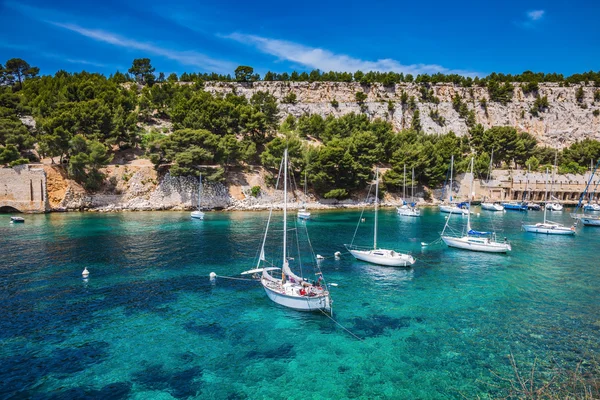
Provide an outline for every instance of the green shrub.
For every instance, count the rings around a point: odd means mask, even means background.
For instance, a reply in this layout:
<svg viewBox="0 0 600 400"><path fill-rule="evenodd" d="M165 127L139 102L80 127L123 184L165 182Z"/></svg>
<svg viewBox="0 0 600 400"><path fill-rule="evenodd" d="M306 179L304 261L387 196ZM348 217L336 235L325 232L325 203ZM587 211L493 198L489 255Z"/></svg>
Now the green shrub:
<svg viewBox="0 0 600 400"><path fill-rule="evenodd" d="M340 200L344 199L348 197L348 193L346 189L333 189L323 195L327 199L335 199Z"/></svg>
<svg viewBox="0 0 600 400"><path fill-rule="evenodd" d="M256 198L260 194L261 190L261 187L259 186L253 186L251 189L251 195Z"/></svg>

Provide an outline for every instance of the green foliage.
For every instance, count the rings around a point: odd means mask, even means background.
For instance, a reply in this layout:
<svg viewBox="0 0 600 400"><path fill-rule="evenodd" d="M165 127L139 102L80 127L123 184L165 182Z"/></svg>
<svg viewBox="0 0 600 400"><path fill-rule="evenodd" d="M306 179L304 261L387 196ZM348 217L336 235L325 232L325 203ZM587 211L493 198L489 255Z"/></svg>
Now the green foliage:
<svg viewBox="0 0 600 400"><path fill-rule="evenodd" d="M464 119L466 126L471 127L475 126L476 121L475 112L469 109L466 102L463 102L461 97L457 92L453 98L452 97L452 102L454 110L458 112L460 118Z"/></svg>
<svg viewBox="0 0 600 400"><path fill-rule="evenodd" d="M599 109L595 109L592 114L594 114L592 115L596 117L600 116L600 111Z"/></svg>
<svg viewBox="0 0 600 400"><path fill-rule="evenodd" d="M261 190L261 187L259 186L253 186L251 189L251 195L256 198L260 194Z"/></svg>
<svg viewBox="0 0 600 400"><path fill-rule="evenodd" d="M341 200L347 198L349 194L348 193L345 189L333 189L324 194L324 198L329 199L334 199Z"/></svg>
<svg viewBox="0 0 600 400"><path fill-rule="evenodd" d="M282 103L289 104L296 104L297 102L297 97L295 93L294 92L290 92L282 99Z"/></svg>
<svg viewBox="0 0 600 400"><path fill-rule="evenodd" d="M594 102L599 101L600 101L600 90L596 90L594 93Z"/></svg>
<svg viewBox="0 0 600 400"><path fill-rule="evenodd" d="M339 102L335 99L333 99L330 103L332 107L337 108L339 107Z"/></svg>
<svg viewBox="0 0 600 400"><path fill-rule="evenodd" d="M434 104L438 104L440 103L440 99L434 95L434 93L433 89L430 89L426 86L421 86L420 89L421 101L424 102L429 102Z"/></svg>
<svg viewBox="0 0 600 400"><path fill-rule="evenodd" d="M70 152L71 156L69 161L68 170L70 177L83 184L88 190L97 190L100 186L105 176L98 170L107 165L112 159L112 155L108 154L108 149L101 143L95 140L86 140L83 135L76 135L70 142Z"/></svg>
<svg viewBox="0 0 600 400"><path fill-rule="evenodd" d="M440 126L444 126L445 124L445 118L439 114L438 110L436 109L431 109L429 113L430 118Z"/></svg>
<svg viewBox="0 0 600 400"><path fill-rule="evenodd" d="M389 112L393 112L395 109L395 103L393 101L389 100L388 101L388 110Z"/></svg>
<svg viewBox="0 0 600 400"><path fill-rule="evenodd" d="M150 58L141 58L139 59L134 59L131 67L128 71L129 73L134 75L139 83L152 85L154 83L155 77L153 73L155 69L151 64Z"/></svg>
<svg viewBox="0 0 600 400"><path fill-rule="evenodd" d="M514 94L514 89L513 85L509 82L505 82L504 84L499 83L495 80L490 80L487 85L490 98L493 101L498 102L504 105L511 101Z"/></svg>
<svg viewBox="0 0 600 400"><path fill-rule="evenodd" d="M0 165L5 165L15 161L16 160L20 159L20 154L16 146L12 145L9 145L5 146L0 146Z"/></svg>
<svg viewBox="0 0 600 400"><path fill-rule="evenodd" d="M540 161L534 156L530 156L532 157L528 158L525 164L531 171L537 171L540 165Z"/></svg>
<svg viewBox="0 0 600 400"><path fill-rule="evenodd" d="M580 86L577 90L575 95L578 103L583 103L585 94L584 90L582 86Z"/></svg>
<svg viewBox="0 0 600 400"><path fill-rule="evenodd" d="M252 74L254 73L254 69L252 67L248 66L238 66L235 70L235 78L237 82L253 82L259 80L259 76L256 74Z"/></svg>
<svg viewBox="0 0 600 400"><path fill-rule="evenodd" d="M23 80L33 78L39 74L39 67L31 67L26 61L19 58L13 58L6 61L5 65L1 72L2 72L2 80L7 84L12 84L18 82L20 90L23 87Z"/></svg>
<svg viewBox="0 0 600 400"><path fill-rule="evenodd" d="M531 109L530 108L530 113L534 116L538 116L539 111L540 112L546 112L549 107L549 104L547 96L540 97L539 95L538 95Z"/></svg>
<svg viewBox="0 0 600 400"><path fill-rule="evenodd" d="M534 81L530 81L523 85L522 88L524 94L532 93L536 93L539 91L539 87L538 82Z"/></svg>
<svg viewBox="0 0 600 400"><path fill-rule="evenodd" d="M420 120L420 113L418 109L417 109L415 110L414 110L412 119L411 124L411 129L415 131L421 131L422 128Z"/></svg>
<svg viewBox="0 0 600 400"><path fill-rule="evenodd" d="M355 99L357 103L362 104L364 103L367 98L368 97L366 93L362 92L356 92L355 95Z"/></svg>

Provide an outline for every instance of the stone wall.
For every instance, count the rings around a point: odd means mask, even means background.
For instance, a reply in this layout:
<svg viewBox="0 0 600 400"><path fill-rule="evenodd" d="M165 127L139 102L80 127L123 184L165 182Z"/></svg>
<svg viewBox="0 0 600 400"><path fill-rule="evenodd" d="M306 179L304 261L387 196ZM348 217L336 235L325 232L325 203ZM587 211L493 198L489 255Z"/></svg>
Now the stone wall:
<svg viewBox="0 0 600 400"><path fill-rule="evenodd" d="M44 171L41 167L25 165L21 165L13 168L0 168L0 208L5 207L10 207L25 213L42 213L49 210L46 185L46 175Z"/></svg>
<svg viewBox="0 0 600 400"><path fill-rule="evenodd" d="M600 109L600 102L594 102L594 94L599 88L583 85L584 97L582 104L576 100L576 91L581 85L562 87L555 83L539 84L539 92L526 94L516 82L513 100L505 106L490 100L487 88L482 87L464 88L448 84L439 84L430 86L440 101L438 105L420 102L420 86L415 84L398 84L394 86L385 86L381 84L363 85L356 83L322 82L258 82L251 84L245 84L218 82L207 82L204 90L213 93L233 93L250 97L258 91L266 91L272 94L280 101L289 93L295 93L297 97L297 104L280 104L282 118L290 114L297 117L306 114L318 114L324 117L331 115L338 117L352 112L357 113L363 112L373 118L379 118L389 121L397 129L410 128L414 112L400 103L400 97L403 91L416 98L421 124L425 133L436 134L452 131L460 136L468 134L468 128L464 121L452 107L452 97L458 93L470 109L475 111L476 121L487 128L494 126L512 126L521 131L529 132L545 145L557 148L565 147L578 140L586 138L600 139L600 116L594 116L593 112ZM547 96L550 106L545 112L540 112L536 118L529 113L537 96ZM434 122L429 115L431 110L436 110L446 120L442 126ZM362 108L355 100L355 92L364 92L368 97ZM394 104L394 111L388 110L388 100ZM487 100L487 109L479 104L482 99ZM331 100L336 100L339 104L336 108L331 105Z"/></svg>

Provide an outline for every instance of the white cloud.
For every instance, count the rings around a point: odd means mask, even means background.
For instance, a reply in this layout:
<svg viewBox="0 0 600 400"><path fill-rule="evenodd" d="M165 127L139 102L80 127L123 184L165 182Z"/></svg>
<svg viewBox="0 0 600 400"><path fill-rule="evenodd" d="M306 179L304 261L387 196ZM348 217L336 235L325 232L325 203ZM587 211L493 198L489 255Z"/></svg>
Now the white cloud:
<svg viewBox="0 0 600 400"><path fill-rule="evenodd" d="M446 74L454 73L469 76L479 75L475 72L471 71L449 69L439 65L431 64L415 64L405 65L393 59L381 59L373 61L359 59L343 54L336 54L328 50L306 46L292 42L239 33L233 33L222 37L234 40L241 43L254 46L263 53L269 54L284 60L295 62L307 67L318 69L324 71L344 71L353 72L359 70L365 72L369 71L394 72L417 75L426 73L431 74L439 72Z"/></svg>
<svg viewBox="0 0 600 400"><path fill-rule="evenodd" d="M530 21L537 21L541 19L544 16L545 12L544 10L535 10L527 12L527 17L528 17Z"/></svg>
<svg viewBox="0 0 600 400"><path fill-rule="evenodd" d="M195 51L179 51L161 47L148 43L126 38L113 33L101 30L89 29L73 24L47 21L54 25L77 33L94 40L130 49L141 50L151 54L168 58L177 61L184 65L194 66L207 71L222 72L229 72L236 68L234 64L229 62L215 59Z"/></svg>

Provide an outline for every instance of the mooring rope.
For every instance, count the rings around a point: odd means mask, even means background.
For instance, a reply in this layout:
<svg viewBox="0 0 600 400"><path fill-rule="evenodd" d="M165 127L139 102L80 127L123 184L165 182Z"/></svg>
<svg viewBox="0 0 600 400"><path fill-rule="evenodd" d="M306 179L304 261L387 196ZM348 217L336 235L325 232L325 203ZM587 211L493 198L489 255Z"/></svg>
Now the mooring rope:
<svg viewBox="0 0 600 400"><path fill-rule="evenodd" d="M330 319L337 325L353 337L360 341L365 342L365 340L352 332L347 328L345 327L340 323L328 314L321 309L319 309L322 313Z"/></svg>

